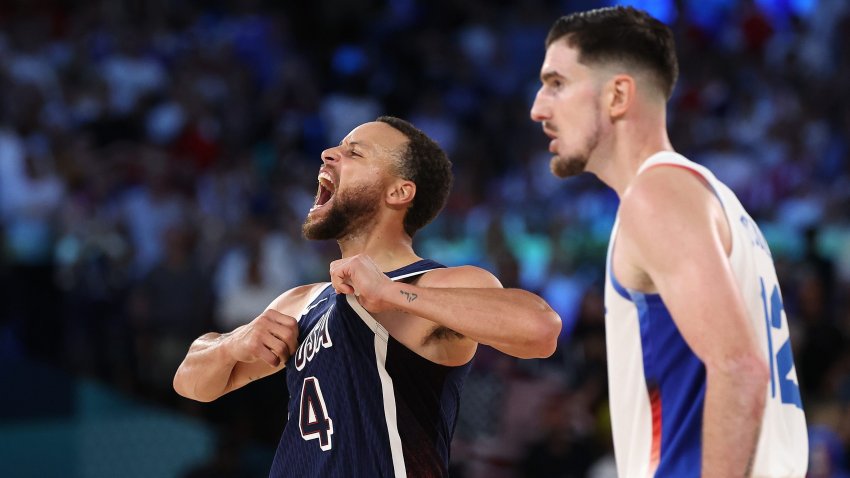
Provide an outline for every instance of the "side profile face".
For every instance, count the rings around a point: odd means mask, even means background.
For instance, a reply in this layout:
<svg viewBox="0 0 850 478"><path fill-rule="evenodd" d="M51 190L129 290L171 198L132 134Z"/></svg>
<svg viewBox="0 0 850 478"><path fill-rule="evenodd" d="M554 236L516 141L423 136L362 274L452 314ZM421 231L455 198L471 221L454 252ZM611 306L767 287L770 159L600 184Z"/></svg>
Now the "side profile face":
<svg viewBox="0 0 850 478"><path fill-rule="evenodd" d="M379 122L370 122L357 127L336 146L322 152L322 164L318 176L319 186L314 204L308 213L302 228L305 237L313 240L341 239L364 230L374 222L382 205L386 187L395 177L395 159L408 140L402 133L387 124Z"/></svg>
<svg viewBox="0 0 850 478"><path fill-rule="evenodd" d="M540 75L542 85L536 95L531 111L531 119L542 124L544 133L550 138L549 151L554 154L550 165L553 175L560 177L570 177L585 171L589 161L599 144L603 129L600 92L602 82L598 80L598 76L590 67L579 62L579 53L577 49L570 46L564 38L552 43L547 49Z"/></svg>

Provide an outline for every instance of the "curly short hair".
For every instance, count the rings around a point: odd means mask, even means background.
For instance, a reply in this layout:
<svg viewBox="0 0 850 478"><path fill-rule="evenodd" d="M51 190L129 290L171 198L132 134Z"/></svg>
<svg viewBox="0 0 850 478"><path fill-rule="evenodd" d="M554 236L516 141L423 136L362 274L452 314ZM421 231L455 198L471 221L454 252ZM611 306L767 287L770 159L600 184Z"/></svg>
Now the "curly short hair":
<svg viewBox="0 0 850 478"><path fill-rule="evenodd" d="M408 140L404 148L400 153L396 164L398 176L411 181L416 185L416 193L412 204L404 217L404 227L407 234L412 237L419 230L433 220L445 205L453 183L452 164L440 146L423 132L405 120L390 116L381 116L375 120L387 124L402 133Z"/></svg>
<svg viewBox="0 0 850 478"><path fill-rule="evenodd" d="M580 62L587 65L596 63L617 62L651 72L661 92L669 99L675 85L679 71L672 31L667 26L644 11L631 7L618 6L579 12L564 16L555 21L548 34L545 44L547 48L553 43L564 37L570 46L578 49Z"/></svg>

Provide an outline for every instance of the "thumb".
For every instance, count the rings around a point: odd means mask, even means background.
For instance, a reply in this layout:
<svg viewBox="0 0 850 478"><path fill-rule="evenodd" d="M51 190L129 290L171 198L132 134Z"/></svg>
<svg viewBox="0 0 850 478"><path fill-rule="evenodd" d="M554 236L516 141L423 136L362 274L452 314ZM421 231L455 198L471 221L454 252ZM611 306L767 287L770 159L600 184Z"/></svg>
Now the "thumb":
<svg viewBox="0 0 850 478"><path fill-rule="evenodd" d="M331 272L331 281L334 288L337 293L344 294L349 294L354 292L354 287L350 284L346 273L343 268L334 268Z"/></svg>
<svg viewBox="0 0 850 478"><path fill-rule="evenodd" d="M354 288L354 287L346 283L340 283L338 284L334 283L334 287L337 293L342 294L349 294L353 293L357 296L358 294Z"/></svg>

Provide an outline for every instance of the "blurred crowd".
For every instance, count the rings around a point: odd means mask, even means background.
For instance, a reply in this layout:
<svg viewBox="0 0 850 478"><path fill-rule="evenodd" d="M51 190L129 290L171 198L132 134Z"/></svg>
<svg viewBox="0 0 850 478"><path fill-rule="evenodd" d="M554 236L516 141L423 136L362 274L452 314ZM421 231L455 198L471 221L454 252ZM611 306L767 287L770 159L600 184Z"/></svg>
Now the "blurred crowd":
<svg viewBox="0 0 850 478"><path fill-rule="evenodd" d="M228 460L205 465L240 476L238 450L250 438L274 447L285 420L286 386L280 377L269 378L215 404L198 406L174 395L171 376L194 338L209 330L227 331L254 318L279 293L299 283L327 280L327 264L340 254L334 243L309 243L300 237L300 223L313 201L321 150L340 141L353 127L385 113L407 119L437 139L453 159L456 182L446 211L415 238L419 253L450 265L475 264L493 271L507 287L522 287L542 294L565 321L558 352L547 360L520 361L481 346L466 387L454 445L452 477L614 477L607 406L602 282L607 239L617 206L617 196L590 176L559 182L548 173L547 139L528 118L548 28L559 15L611 3L589 0L449 1L386 0L301 2L164 0L19 0L0 3L0 356L44 359L78 376L93 377L133 395L210 420L220 428ZM843 1L661 0L626 2L649 8L672 26L678 42L681 75L669 108L669 130L675 149L710 168L737 193L766 234L776 260L811 437L811 477L849 476L850 428L850 92L850 7Z"/></svg>

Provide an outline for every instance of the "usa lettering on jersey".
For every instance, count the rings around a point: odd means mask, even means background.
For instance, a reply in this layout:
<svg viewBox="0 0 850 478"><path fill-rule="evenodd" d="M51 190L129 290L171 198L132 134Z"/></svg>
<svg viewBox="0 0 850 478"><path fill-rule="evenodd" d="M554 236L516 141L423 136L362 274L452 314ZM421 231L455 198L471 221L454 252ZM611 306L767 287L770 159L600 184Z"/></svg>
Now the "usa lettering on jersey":
<svg viewBox="0 0 850 478"><path fill-rule="evenodd" d="M331 305L310 332L297 350L295 360L296 369L301 372L307 362L311 361L321 348L330 348L333 344L329 332L328 326L329 318L335 306Z"/></svg>

